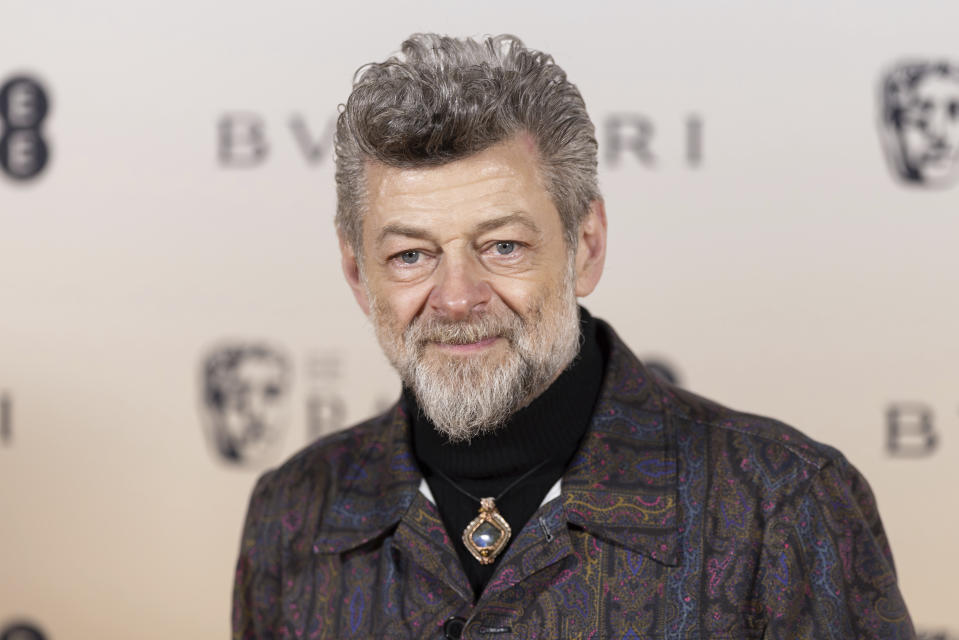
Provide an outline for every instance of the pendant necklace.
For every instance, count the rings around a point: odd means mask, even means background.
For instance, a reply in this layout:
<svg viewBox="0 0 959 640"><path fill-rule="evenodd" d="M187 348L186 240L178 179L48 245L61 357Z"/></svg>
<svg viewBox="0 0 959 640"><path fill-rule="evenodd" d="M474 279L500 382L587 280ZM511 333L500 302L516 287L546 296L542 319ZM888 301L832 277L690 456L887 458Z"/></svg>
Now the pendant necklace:
<svg viewBox="0 0 959 640"><path fill-rule="evenodd" d="M466 527L462 536L464 546L478 562L485 565L493 563L496 558L505 548L511 536L511 528L496 507L496 502L500 500L510 491L545 465L549 460L547 459L530 469L510 484L497 496L480 498L465 490L438 469L433 469L437 474L459 492L480 504L479 513Z"/></svg>

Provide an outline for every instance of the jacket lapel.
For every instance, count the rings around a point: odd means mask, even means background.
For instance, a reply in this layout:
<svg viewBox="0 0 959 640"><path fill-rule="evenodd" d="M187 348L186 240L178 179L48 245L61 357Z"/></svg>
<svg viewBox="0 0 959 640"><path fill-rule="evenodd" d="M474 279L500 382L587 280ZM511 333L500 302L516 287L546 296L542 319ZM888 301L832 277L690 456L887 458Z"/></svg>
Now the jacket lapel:
<svg viewBox="0 0 959 640"><path fill-rule="evenodd" d="M561 499L554 499L539 508L525 525L511 544L490 581L483 592L481 600L485 601L538 573L558 563L573 552L563 503ZM533 584L527 582L527 587L536 588Z"/></svg>
<svg viewBox="0 0 959 640"><path fill-rule="evenodd" d="M651 374L628 349L608 325L599 320L611 343L610 359L600 396L588 434L563 478L562 498L569 522L581 527L597 537L634 550L666 565L675 566L678 562L678 486L676 453L673 431L656 385L650 379Z"/></svg>
<svg viewBox="0 0 959 640"><path fill-rule="evenodd" d="M394 548L403 554L413 563L417 565L450 588L466 602L473 602L472 589L462 567L461 563L435 505L418 491L412 505L399 522L392 544Z"/></svg>

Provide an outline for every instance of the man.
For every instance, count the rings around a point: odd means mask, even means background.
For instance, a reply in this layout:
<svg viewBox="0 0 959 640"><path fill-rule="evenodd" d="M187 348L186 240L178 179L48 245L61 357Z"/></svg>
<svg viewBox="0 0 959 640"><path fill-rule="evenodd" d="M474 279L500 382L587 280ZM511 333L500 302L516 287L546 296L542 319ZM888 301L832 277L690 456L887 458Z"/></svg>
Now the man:
<svg viewBox="0 0 959 640"><path fill-rule="evenodd" d="M507 35L476 42L419 34L404 43L401 56L364 68L340 117L337 130L338 229L345 277L405 386L401 400L385 414L315 443L259 480L251 500L235 579L234 638L855 638L914 638L874 500L864 480L839 453L774 420L736 412L683 391L650 374L607 325L576 305L601 279L606 247L606 216L596 184L596 141L581 96L551 59Z"/></svg>
<svg viewBox="0 0 959 640"><path fill-rule="evenodd" d="M881 93L883 141L890 164L901 179L906 181L931 186L945 186L954 182L959 175L959 67L948 63L907 62L896 66L887 73L882 84Z"/></svg>

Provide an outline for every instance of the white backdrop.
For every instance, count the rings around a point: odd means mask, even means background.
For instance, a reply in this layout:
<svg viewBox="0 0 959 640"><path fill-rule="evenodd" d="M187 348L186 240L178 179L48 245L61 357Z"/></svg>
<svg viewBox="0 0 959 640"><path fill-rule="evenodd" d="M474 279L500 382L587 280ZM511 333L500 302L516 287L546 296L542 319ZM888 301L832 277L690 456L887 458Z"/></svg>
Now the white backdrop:
<svg viewBox="0 0 959 640"><path fill-rule="evenodd" d="M878 86L885 70L902 59L959 62L959 5L927 2L684 3L436 2L297 3L131 2L51 3L5 0L0 2L0 84L24 74L45 92L51 106L39 130L50 151L44 169L28 180L0 173L0 633L23 620L51 640L79 638L207 639L228 635L232 574L246 502L256 475L307 443L314 431L363 418L397 395L398 385L340 275L333 224L334 190L327 129L358 65L388 56L411 31L437 31L458 35L510 32L554 56L580 88L597 125L611 237L606 275L585 306L611 323L638 354L666 361L690 389L741 409L773 415L844 451L872 483L892 543L903 592L917 626L931 637L959 638L959 611L949 575L956 576L958 384L959 187L909 185L889 171L880 142ZM221 457L205 435L202 359L219 345L266 343L284 355L290 370L280 400L288 416L278 449L262 461L236 466ZM904 419L902 436L888 447L888 410ZM635 141L640 121L650 128L644 149L615 145ZM240 123L259 123L256 140Z"/></svg>

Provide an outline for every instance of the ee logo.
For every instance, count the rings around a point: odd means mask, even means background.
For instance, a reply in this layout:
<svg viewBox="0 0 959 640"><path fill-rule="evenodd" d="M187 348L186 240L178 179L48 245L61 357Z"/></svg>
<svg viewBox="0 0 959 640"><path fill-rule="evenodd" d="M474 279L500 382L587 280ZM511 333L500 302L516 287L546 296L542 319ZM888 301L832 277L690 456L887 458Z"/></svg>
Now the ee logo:
<svg viewBox="0 0 959 640"><path fill-rule="evenodd" d="M41 131L42 123L48 112L49 103L46 91L37 80L26 76L15 76L0 85L0 169L10 178L23 181L31 179L38 175L46 166L49 157L48 148Z"/></svg>
<svg viewBox="0 0 959 640"><path fill-rule="evenodd" d="M46 636L34 625L27 623L16 623L4 628L0 628L0 640L46 640Z"/></svg>

